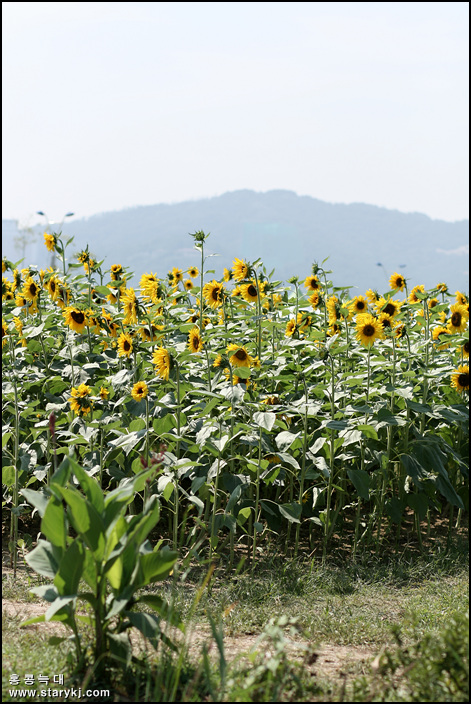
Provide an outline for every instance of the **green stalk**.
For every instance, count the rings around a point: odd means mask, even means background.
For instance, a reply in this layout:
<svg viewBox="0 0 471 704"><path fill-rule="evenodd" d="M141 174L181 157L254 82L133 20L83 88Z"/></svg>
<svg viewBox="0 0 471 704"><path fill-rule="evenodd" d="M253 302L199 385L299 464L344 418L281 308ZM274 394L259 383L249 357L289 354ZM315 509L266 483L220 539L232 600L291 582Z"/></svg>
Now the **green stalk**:
<svg viewBox="0 0 471 704"><path fill-rule="evenodd" d="M327 493L326 518L325 519L322 564L325 564L327 548L327 544L329 536L329 526L331 502L333 480L334 468L335 440L335 431L332 427L331 432L330 457L330 466L329 479ZM331 362L331 420L334 420L335 410L335 369L333 356L330 354Z"/></svg>
<svg viewBox="0 0 471 704"><path fill-rule="evenodd" d="M204 266L204 240L200 241L201 247L201 260L200 283L200 296L199 294L200 302L200 334L203 330L203 286L204 272L203 274Z"/></svg>
<svg viewBox="0 0 471 704"><path fill-rule="evenodd" d="M256 493L254 515L253 541L252 548L252 571L255 565L256 551L256 545L257 525L260 508L259 509L260 491L260 477L261 461L262 447L261 449L262 430L259 426L259 452L257 468L256 485Z"/></svg>
<svg viewBox="0 0 471 704"><path fill-rule="evenodd" d="M385 497L389 471L391 454L393 431L393 426L388 424L387 431L387 448L386 453L387 461L386 468L382 474L382 482L380 498L378 523L376 545L376 550L379 550L381 539L381 531ZM391 414L394 414L395 389L396 375L396 352L395 339L393 335L392 339L393 349L393 361L391 383L392 381L392 387L390 405Z"/></svg>
<svg viewBox="0 0 471 704"><path fill-rule="evenodd" d="M304 438L303 450L301 464L301 471L299 495L299 502L301 509L301 516L302 514L303 500L306 462L307 444L308 411L308 397L306 381L303 375L303 380L305 396L305 403L304 426L303 432ZM296 558L298 553L298 549L300 530L301 524L296 524L295 549L294 557Z"/></svg>
<svg viewBox="0 0 471 704"><path fill-rule="evenodd" d="M19 419L18 396L16 380L15 378L13 383L14 389L15 423L14 460L15 476L13 496L12 523L11 523L10 539L13 561L13 576L16 580L17 560L17 552L16 548L18 540L18 516L19 494L19 472L18 468L19 454Z"/></svg>
<svg viewBox="0 0 471 704"><path fill-rule="evenodd" d="M173 540L174 550L178 550L178 530L179 508L179 482L177 472L175 474L175 491L174 506L173 529ZM180 453L180 377L179 366L177 362L175 362L176 368L177 390L177 438L176 453L177 459L179 459Z"/></svg>
<svg viewBox="0 0 471 704"><path fill-rule="evenodd" d="M355 562L358 543L358 537L361 512L361 497L358 495L358 501L356 515L355 519L354 538L353 552L352 557ZM368 346L367 369L367 384L365 405L368 406L369 401L370 379L370 367L371 345ZM364 470L364 442L362 437L361 444L361 469ZM367 422L367 411L365 411L365 425Z"/></svg>
<svg viewBox="0 0 471 704"><path fill-rule="evenodd" d="M261 305L259 285L258 281L257 272L254 267L254 273L256 285L257 293L257 317L258 339L258 357L260 361L261 359L262 338L261 329Z"/></svg>
<svg viewBox="0 0 471 704"><path fill-rule="evenodd" d="M220 471L221 451L219 446L217 469L215 481L213 506L212 515L211 529L210 536L210 560L212 559L214 542L217 547L217 535L215 529L216 517L218 498L219 479ZM219 440L221 440L222 431L220 426Z"/></svg>

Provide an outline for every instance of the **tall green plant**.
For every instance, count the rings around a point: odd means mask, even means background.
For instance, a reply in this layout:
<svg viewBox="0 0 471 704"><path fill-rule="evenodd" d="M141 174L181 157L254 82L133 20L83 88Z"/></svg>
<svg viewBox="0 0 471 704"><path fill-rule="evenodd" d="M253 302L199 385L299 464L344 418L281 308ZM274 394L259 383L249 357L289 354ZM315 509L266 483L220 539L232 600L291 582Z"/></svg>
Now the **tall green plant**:
<svg viewBox="0 0 471 704"><path fill-rule="evenodd" d="M98 670L105 665L109 653L123 662L130 663L131 645L126 631L135 627L156 647L160 639L174 649L173 643L162 633L160 622L163 617L180 627L178 620L160 596L153 594L136 594L139 589L167 577L175 565L178 554L161 545L161 540L153 549L147 537L159 519L160 509L155 496L146 502L138 515L126 516L127 508L137 491L141 491L155 469L150 468L123 482L106 496L97 482L72 458L66 457L52 477L48 488L43 491L23 490L23 495L38 511L41 517L41 531L47 540L40 539L36 548L25 558L29 566L42 576L52 579L52 583L33 588L32 592L51 603L45 614L25 621L22 625L40 622L59 621L72 629L78 664L84 664L87 655L77 626L83 621L93 627L93 659ZM79 603L90 608L90 616L79 615ZM156 613L145 613L136 609L141 604L151 607ZM70 536L71 528L75 537Z"/></svg>

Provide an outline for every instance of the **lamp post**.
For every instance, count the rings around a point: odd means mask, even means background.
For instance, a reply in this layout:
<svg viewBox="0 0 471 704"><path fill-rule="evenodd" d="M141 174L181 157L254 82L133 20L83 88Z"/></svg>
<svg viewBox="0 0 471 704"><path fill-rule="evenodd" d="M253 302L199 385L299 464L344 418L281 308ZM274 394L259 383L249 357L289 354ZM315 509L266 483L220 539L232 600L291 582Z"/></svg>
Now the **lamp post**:
<svg viewBox="0 0 471 704"><path fill-rule="evenodd" d="M46 230L50 229L52 225L57 224L57 221L50 221L46 213L42 211L37 211L37 214L45 217L47 223ZM75 214L73 212L69 212L64 215L59 223L58 229L60 233L62 231L62 227L64 222L67 217L71 217ZM53 251L51 258L51 266L54 270L55 266L55 259L56 261L55 251ZM48 234L54 234L49 232L48 232Z"/></svg>

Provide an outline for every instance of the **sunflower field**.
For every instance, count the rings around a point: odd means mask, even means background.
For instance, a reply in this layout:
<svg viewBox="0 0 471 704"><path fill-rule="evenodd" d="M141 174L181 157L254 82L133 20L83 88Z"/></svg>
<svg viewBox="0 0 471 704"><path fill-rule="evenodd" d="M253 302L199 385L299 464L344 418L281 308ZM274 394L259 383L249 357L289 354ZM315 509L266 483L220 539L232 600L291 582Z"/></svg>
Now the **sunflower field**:
<svg viewBox="0 0 471 704"><path fill-rule="evenodd" d="M333 287L323 263L284 283L276 280L260 260L228 262L221 281L213 278L204 252L208 234L194 232L195 265L186 271L146 272L135 289L125 262L107 268L86 247L72 263L65 258L72 239L65 241L61 233L45 234L45 245L61 266L39 271L3 260L2 302L3 420L3 504L8 516L9 550L16 566L20 523L53 495L52 486L68 461L78 468L75 480L91 500L99 488L105 502L126 486L134 488L127 500L130 516L144 515L149 504L159 503L159 537L172 551L197 551L232 562L242 554L254 563L265 542L274 540L281 551L296 556L301 550L325 560L334 535L344 536L353 557L363 548L378 550L399 541L405 519L413 522L419 544L437 516L444 516L451 533L468 507L468 488L469 300L463 292L450 293L445 282L428 291L420 284L411 287L402 275L393 272L387 292L371 290L353 297L347 288Z"/></svg>

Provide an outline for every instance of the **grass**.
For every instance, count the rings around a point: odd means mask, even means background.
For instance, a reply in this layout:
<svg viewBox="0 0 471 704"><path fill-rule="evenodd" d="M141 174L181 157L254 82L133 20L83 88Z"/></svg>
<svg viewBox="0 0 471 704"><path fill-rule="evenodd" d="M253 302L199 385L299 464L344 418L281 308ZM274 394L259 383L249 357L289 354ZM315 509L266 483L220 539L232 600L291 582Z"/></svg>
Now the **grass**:
<svg viewBox="0 0 471 704"><path fill-rule="evenodd" d="M436 548L423 556L408 553L380 557L364 553L354 562L331 559L324 565L278 558L260 559L255 571L229 571L224 565L216 568L198 603L196 596L208 566L193 566L190 572L164 584L164 595L181 611L188 630L188 644L178 655L147 653L142 663L125 672L119 667L113 675L113 700L124 701L129 697L145 701L466 701L467 668L465 615L469 607L468 555L466 542L457 540L449 552ZM70 686L72 669L67 660L67 646L51 647L43 625L20 630L20 617L4 616L4 700L8 702L8 676L13 672L42 674L66 672ZM27 591L40 580L22 571L15 583L8 573L3 580L3 597L27 608L36 601ZM329 647L331 665L323 667L322 652ZM442 664L443 652L449 660ZM168 698L173 688L175 699Z"/></svg>

